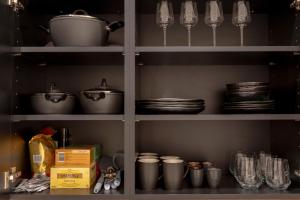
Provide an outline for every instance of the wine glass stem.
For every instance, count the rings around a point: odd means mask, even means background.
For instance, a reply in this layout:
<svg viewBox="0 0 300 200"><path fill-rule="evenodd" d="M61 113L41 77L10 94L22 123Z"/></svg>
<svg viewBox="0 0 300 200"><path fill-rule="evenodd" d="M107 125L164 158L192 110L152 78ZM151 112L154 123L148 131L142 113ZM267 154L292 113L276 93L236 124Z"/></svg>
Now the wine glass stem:
<svg viewBox="0 0 300 200"><path fill-rule="evenodd" d="M190 48L191 44L191 26L189 26L187 27L188 35L188 45Z"/></svg>
<svg viewBox="0 0 300 200"><path fill-rule="evenodd" d="M167 46L167 26L163 26L163 36L164 42L164 46Z"/></svg>
<svg viewBox="0 0 300 200"><path fill-rule="evenodd" d="M212 26L213 32L213 46L216 47L216 27L217 29L216 25L214 25Z"/></svg>
<svg viewBox="0 0 300 200"><path fill-rule="evenodd" d="M244 25L240 25L240 39L241 41L240 42L241 46L244 46Z"/></svg>

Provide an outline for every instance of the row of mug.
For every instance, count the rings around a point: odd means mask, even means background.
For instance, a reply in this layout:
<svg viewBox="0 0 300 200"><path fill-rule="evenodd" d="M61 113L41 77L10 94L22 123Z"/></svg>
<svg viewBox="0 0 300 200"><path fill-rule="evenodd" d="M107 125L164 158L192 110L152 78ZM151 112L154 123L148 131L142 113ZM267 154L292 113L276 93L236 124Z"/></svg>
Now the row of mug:
<svg viewBox="0 0 300 200"><path fill-rule="evenodd" d="M201 187L205 176L206 176L207 181L210 188L217 188L221 181L222 174L222 170L218 168L213 167L212 163L208 162L189 162L187 163L178 156L164 156L158 157L158 155L154 153L150 155L147 152L147 155L141 153L137 158L137 167L141 189L146 190L152 190L156 188L159 180L163 178L164 185L165 189L170 190L178 190L182 188L183 179L189 174L191 183L193 187ZM162 166L162 175L160 175L160 166Z"/></svg>

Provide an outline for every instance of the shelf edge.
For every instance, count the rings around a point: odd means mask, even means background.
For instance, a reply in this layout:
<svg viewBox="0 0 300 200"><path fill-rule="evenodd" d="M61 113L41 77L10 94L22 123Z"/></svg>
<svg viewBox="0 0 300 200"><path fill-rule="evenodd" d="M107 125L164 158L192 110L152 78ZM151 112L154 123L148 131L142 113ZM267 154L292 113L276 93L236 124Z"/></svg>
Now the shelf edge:
<svg viewBox="0 0 300 200"><path fill-rule="evenodd" d="M122 121L124 120L124 116L122 115L11 115L11 121L15 122L24 121Z"/></svg>

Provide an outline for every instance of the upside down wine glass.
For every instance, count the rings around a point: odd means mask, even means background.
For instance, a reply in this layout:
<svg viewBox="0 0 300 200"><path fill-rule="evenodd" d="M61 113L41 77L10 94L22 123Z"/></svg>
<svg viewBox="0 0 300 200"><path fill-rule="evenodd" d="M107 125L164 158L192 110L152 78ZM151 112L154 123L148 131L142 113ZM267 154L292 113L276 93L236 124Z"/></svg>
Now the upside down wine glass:
<svg viewBox="0 0 300 200"><path fill-rule="evenodd" d="M224 18L222 4L219 0L208 0L206 3L205 19L205 23L209 26L212 27L213 33L213 45L216 46L216 28L222 24L224 20Z"/></svg>
<svg viewBox="0 0 300 200"><path fill-rule="evenodd" d="M167 44L167 28L172 25L173 25L174 21L174 17L172 4L170 1L166 0L163 0L157 4L156 21L157 23L163 30L164 46L168 45Z"/></svg>
<svg viewBox="0 0 300 200"><path fill-rule="evenodd" d="M250 7L249 1L245 0L235 0L233 7L233 11L232 22L234 25L240 28L240 45L243 46L244 46L244 29L247 25L247 24L251 22L251 18Z"/></svg>

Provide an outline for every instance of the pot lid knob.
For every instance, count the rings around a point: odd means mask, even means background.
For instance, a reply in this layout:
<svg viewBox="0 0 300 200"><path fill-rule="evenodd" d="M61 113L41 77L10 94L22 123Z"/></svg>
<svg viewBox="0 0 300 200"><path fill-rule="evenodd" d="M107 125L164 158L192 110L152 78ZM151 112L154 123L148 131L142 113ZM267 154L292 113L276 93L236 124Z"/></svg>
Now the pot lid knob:
<svg viewBox="0 0 300 200"><path fill-rule="evenodd" d="M50 90L48 91L53 92L56 88L56 84L53 82L51 82L50 85Z"/></svg>
<svg viewBox="0 0 300 200"><path fill-rule="evenodd" d="M55 82L51 82L50 84L49 93L58 93L61 91L57 89L56 86Z"/></svg>
<svg viewBox="0 0 300 200"><path fill-rule="evenodd" d="M100 89L108 89L108 85L106 80L104 77L101 81Z"/></svg>
<svg viewBox="0 0 300 200"><path fill-rule="evenodd" d="M77 9L79 10L75 10L73 13L73 14L78 15L88 15L88 12L82 9Z"/></svg>

